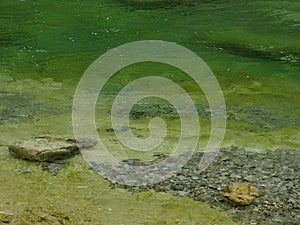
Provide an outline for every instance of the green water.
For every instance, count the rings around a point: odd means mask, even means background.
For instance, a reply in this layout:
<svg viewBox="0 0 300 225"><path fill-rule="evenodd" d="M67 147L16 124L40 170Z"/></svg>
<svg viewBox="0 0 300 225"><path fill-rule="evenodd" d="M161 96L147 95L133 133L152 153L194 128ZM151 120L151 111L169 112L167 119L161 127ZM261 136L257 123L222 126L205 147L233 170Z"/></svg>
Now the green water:
<svg viewBox="0 0 300 225"><path fill-rule="evenodd" d="M188 48L200 55L208 64L217 76L223 76L227 68L233 67L232 71L262 76L272 76L297 79L299 72L298 61L300 56L299 31L300 16L298 1L286 1L283 7L281 1L254 1L247 3L232 1L200 1L193 6L180 6L169 9L143 10L116 3L117 1L59 1L14 1L2 0L1 5L0 39L1 47L1 71L16 78L33 77L52 77L58 80L72 79L77 81L90 63L96 58L108 50L122 44L138 40L162 40L175 42Z"/></svg>
<svg viewBox="0 0 300 225"><path fill-rule="evenodd" d="M18 94L19 98L1 100L0 115L1 173L0 211L12 212L15 216L15 224L31 224L46 214L47 221L43 224L226 224L233 224L230 218L217 210L209 208L206 204L182 198L152 192L132 195L121 189L110 189L108 181L86 169L85 163L80 156L72 159L72 165L55 177L40 169L38 164L24 162L13 158L7 153L5 145L11 144L15 141L39 135L49 135L69 138L73 136L71 118L72 101L77 84L83 73L94 60L110 49L129 42L140 40L162 40L176 43L188 48L199 55L209 66L217 78L223 91L229 115L227 130L223 145L235 145L257 151L272 150L278 147L300 148L300 4L298 0L281 1L277 0L269 1L187 1L187 3L165 8L157 4L135 4L139 1L80 0L35 0L28 1L0 0L0 96L10 93ZM157 75L173 79L189 92L196 102L206 104L205 98L187 75L177 69L157 63L141 63L121 70L111 79L105 90L107 103L97 106L104 109L106 119L98 115L97 126L99 132L110 126L108 108L111 104L110 94L117 92L128 82L142 76ZM142 155L130 153L120 154L121 145L117 143L112 135L107 134L105 142L110 142L113 154L120 159L133 157L151 161L151 154ZM177 137L178 123L174 121L176 116L164 115L175 135L170 134L168 141L158 152L170 153L170 148ZM209 136L210 126L209 118L201 117L201 135L198 150L203 150ZM147 128L148 119L140 119L132 122L141 138L150 134ZM29 169L35 172L23 175L16 172L20 169ZM15 185L18 191L11 189ZM16 114L23 114L23 118Z"/></svg>

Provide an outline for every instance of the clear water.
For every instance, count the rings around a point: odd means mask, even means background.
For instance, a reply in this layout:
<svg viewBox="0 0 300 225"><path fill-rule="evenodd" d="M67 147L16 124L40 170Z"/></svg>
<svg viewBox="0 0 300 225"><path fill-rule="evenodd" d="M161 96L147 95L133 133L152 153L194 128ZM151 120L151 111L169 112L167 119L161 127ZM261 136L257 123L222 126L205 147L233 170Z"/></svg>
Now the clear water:
<svg viewBox="0 0 300 225"><path fill-rule="evenodd" d="M72 138L71 110L73 97L77 84L83 73L94 60L110 49L129 42L140 40L161 40L175 42L197 53L209 66L216 76L223 90L229 114L234 118L229 118L224 145L234 144L246 148L259 151L281 147L300 148L300 3L296 0L283 1L278 0L262 1L196 1L192 4L185 4L169 8L143 9L111 0L91 0L87 1L75 0L0 0L0 99L7 93L16 93L26 96L8 104L8 98L0 102L0 115L11 116L11 120L1 120L0 132L2 168L0 177L2 186L0 196L8 206L0 205L0 211L10 210L17 215L17 221L24 215L28 225L37 218L40 213L49 214L53 211L58 211L57 218L62 218L66 215L75 220L98 221L95 215L99 213L103 218L103 224L118 224L121 220L128 224L174 224L177 218L184 218L176 224L191 224L200 220L205 224L211 224L209 219L197 213L203 206L199 203L163 195L162 197L154 193L132 196L122 190L111 190L107 181L86 170L84 161L79 157L74 159L74 165L61 172L57 179L40 170L39 165L17 160L8 155L4 146L20 139L41 135L49 135ZM158 75L172 78L178 82L194 96L199 92L194 83L183 73L169 66L156 63L144 63L131 66L117 73L106 87L107 92L116 92L129 81L141 76ZM201 118L202 138L208 138L210 124L208 118ZM147 121L141 120L132 125L140 129L140 136L148 136ZM219 223L230 224L230 219L216 211L209 211L209 218L221 218ZM30 182L20 175L15 176L17 170L25 168L32 170ZM101 131L110 125L108 120L97 121L97 128ZM117 144L112 144L112 151L117 158L124 159L118 152L121 147ZM34 118L25 119L36 105L41 108L35 112ZM17 185L22 194L16 197L11 185ZM81 207L91 208L91 199L102 207L86 210ZM155 216L145 217L141 216L129 218L128 215L147 215L148 209ZM174 130L178 129L173 117L167 117ZM145 156L129 153L125 156L139 157L143 160ZM56 195L61 190L69 190L61 193L61 200ZM90 183L88 188L75 188ZM23 114L24 119L20 119L16 113ZM107 105L111 105L111 99L107 98ZM200 150L206 142L200 142ZM165 147L165 153L169 153L169 148ZM113 137L107 136L107 143ZM31 215L32 210L36 210L36 214ZM201 96L198 100L205 102ZM96 194L101 192L105 197ZM41 181L37 186L36 181Z"/></svg>
<svg viewBox="0 0 300 225"><path fill-rule="evenodd" d="M40 80L51 77L56 81L71 84L69 92L75 91L76 85L83 73L94 60L110 49L129 42L140 40L161 40L175 42L197 53L210 67L216 76L223 90L228 107L266 107L275 114L281 113L285 116L295 116L299 121L300 47L300 6L298 1L286 1L283 6L282 1L254 1L250 2L222 1L194 1L194 4L184 4L176 7L147 10L134 7L130 4L123 4L118 1L99 0L95 1L19 1L1 0L1 7L0 29L1 59L0 74L18 80L29 78ZM194 85L190 83L185 75L161 64L138 64L120 72L112 80L106 91L118 90L128 82L138 77L156 74L179 80L188 80L184 84L187 90L194 91ZM229 136L228 140L237 140L237 138ZM249 131L253 128L242 128ZM56 97L62 100L62 95Z"/></svg>

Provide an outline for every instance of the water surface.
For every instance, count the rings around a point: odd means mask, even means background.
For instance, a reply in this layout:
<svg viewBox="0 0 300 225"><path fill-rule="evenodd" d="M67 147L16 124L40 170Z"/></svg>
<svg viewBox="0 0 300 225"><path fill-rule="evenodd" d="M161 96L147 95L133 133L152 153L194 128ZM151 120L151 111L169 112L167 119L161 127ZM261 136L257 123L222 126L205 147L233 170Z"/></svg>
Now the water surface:
<svg viewBox="0 0 300 225"><path fill-rule="evenodd" d="M17 140L42 135L49 135L69 138L73 136L71 119L72 101L77 84L83 73L94 60L110 49L129 42L141 40L161 40L175 42L195 52L207 63L219 81L226 101L228 114L228 127L223 145L236 145L247 149L259 151L272 150L278 147L300 148L300 142L300 40L300 5L298 1L253 1L249 2L233 1L196 1L192 4L183 4L166 8L145 9L117 1L101 0L78 1L44 0L18 1L2 0L0 4L0 122L1 166L2 200L9 206L1 205L0 211L13 211L18 221L24 214L28 225L42 213L58 212L55 221L61 221L66 215L80 224L87 224L88 218L93 222L98 221L97 213L101 214L103 224L116 224L127 215L133 216L126 218L125 224L176 224L192 224L201 220L205 224L213 224L213 219L220 218L219 223L230 224L230 218L220 216L217 211L212 211L207 221L198 212L204 209L202 203L153 193L132 196L122 190L111 190L107 181L87 170L85 163L79 156L72 161L72 165L55 177L41 170L38 164L23 162L8 155L5 146ZM167 120L171 130L166 143L158 150L145 155L133 153L123 148L113 135L105 133L105 129L111 125L109 119L109 108L116 93L129 82L139 77L157 75L172 79L188 91L198 107L201 126L201 136L197 150L203 150L209 136L210 124L205 97L191 79L181 71L166 65L150 62L130 66L120 71L112 78L104 91L104 103L97 105L97 129L104 134L114 156L122 160L132 157L147 161L152 159L154 153L170 153L170 148L178 138L178 119L169 105L158 111L157 105L147 108L149 115L132 121L136 134L143 138L150 134L147 128L149 117L159 114ZM26 175L17 173L21 169L29 169L35 172ZM82 205L86 208L94 206L92 211L83 210ZM18 195L10 187L16 185ZM141 104L143 111L146 105ZM146 216L134 217L138 214Z"/></svg>

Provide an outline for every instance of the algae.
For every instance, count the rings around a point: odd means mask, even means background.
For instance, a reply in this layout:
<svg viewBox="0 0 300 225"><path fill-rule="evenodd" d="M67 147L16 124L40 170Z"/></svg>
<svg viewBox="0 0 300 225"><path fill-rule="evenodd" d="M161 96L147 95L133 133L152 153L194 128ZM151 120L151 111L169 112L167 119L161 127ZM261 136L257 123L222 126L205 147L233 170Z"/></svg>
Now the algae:
<svg viewBox="0 0 300 225"><path fill-rule="evenodd" d="M94 172L88 169L86 164L81 156L77 156L55 176L41 169L39 164L22 161L9 156L6 147L1 147L1 178L2 188L1 197L4 203L1 207L2 211L8 212L14 215L12 219L16 224L29 224L40 220L46 224L70 224L75 223L116 224L121 221L124 223L139 224L191 224L197 221L201 224L234 224L231 220L223 214L210 208L202 203L154 192L136 194L132 194L120 189L111 189L110 183ZM8 92L21 93L25 96L29 94L48 107L53 106L69 109L50 116L46 113L37 113L34 120L30 118L14 123L6 123L1 126L1 145L8 145L15 141L39 135L48 135L66 138L72 137L71 111L72 97L75 87L67 83L54 82L51 78L40 81L26 79L17 81L1 83L2 90ZM273 149L280 146L299 148L299 132L295 129L287 127L261 132L249 131L247 122L229 120L227 134L224 145L231 144L242 146L252 150ZM170 138L161 148L146 155L128 151L113 137L113 133L107 131L103 141L108 144L113 155L119 160L138 159L142 162L149 162L156 159L158 154L170 155L177 134L176 121L174 117L166 117L171 123L169 136ZM209 135L210 123L208 118L201 118L202 137L199 141L199 150L202 150ZM141 119L134 122L131 126L135 127L138 135L147 136L148 128L148 119ZM108 121L99 116L101 123L97 125L103 131L112 124ZM224 89L226 99L230 98L229 104L234 101L230 89ZM284 82L279 79L276 83L272 81L272 87L285 86ZM252 94L248 97L254 101L251 103L259 102L258 95ZM248 91L248 86L241 82L238 89ZM271 83L267 81L261 81L264 86ZM246 101L239 107L248 106ZM5 188L14 185L15 189ZM31 173L19 173L23 170ZM298 98L294 96L296 103ZM237 95L236 100L241 97Z"/></svg>
<svg viewBox="0 0 300 225"><path fill-rule="evenodd" d="M5 147L1 147L1 201L1 211L9 212L12 216L10 222L14 224L30 224L34 223L49 224L145 224L192 224L198 221L201 224L235 224L224 214L214 209L209 208L206 204L155 192L142 193L133 195L121 189L111 189L110 183L94 172L88 169L83 159L79 156L71 160L71 164L55 176L41 170L39 164L18 160L9 155ZM1 137L1 144L9 143L16 139L37 135L41 133L59 136L72 136L69 113L54 116L40 115L38 121L31 120L20 122L16 125L10 124L3 125L1 129L5 135ZM37 94L40 100L49 101L56 105L55 95L61 96L61 90L53 92L51 81L41 83L34 81L25 80L16 82L10 86L16 91L27 92L31 90ZM24 174L17 172L22 170L32 171ZM42 88L43 92L34 89L33 87ZM68 96L63 101L69 102ZM9 188L14 185L14 189Z"/></svg>
<svg viewBox="0 0 300 225"><path fill-rule="evenodd" d="M44 171L41 171L37 164L30 164L8 157L1 150L1 159L6 159L1 164L1 211L10 212L13 216L10 222L13 224L192 224L196 223L203 224L235 224L223 213L215 209L209 208L206 204L189 200L184 198L172 197L170 195L162 193L156 193L152 191L143 193L131 194L121 189L113 189L109 187L109 182L99 176L85 167L81 157L77 157L70 166L64 169L58 175L54 176ZM17 170L25 168L29 169L33 172L25 174L18 173ZM10 188L14 186L13 190Z"/></svg>
<svg viewBox="0 0 300 225"><path fill-rule="evenodd" d="M209 208L206 204L161 193L150 192L131 194L124 190L113 188L109 182L88 168L81 156L77 156L55 176L43 171L39 164L16 159L9 155L5 146L19 140L46 135L62 138L72 138L72 101L77 83L85 69L101 54L118 45L137 40L156 39L175 42L189 48L203 58L214 72L222 87L229 114L227 130L223 146L234 145L255 151L273 150L279 147L300 148L299 120L300 116L299 62L299 3L295 1L255 1L248 2L234 1L198 1L194 4L180 4L165 11L160 4L140 5L154 10L132 10L127 6L105 1L89 1L84 4L80 1L16 1L4 0L0 4L2 12L0 19L0 74L0 124L0 172L1 190L0 219L15 224L217 224L234 224L231 219L218 210ZM97 104L96 127L116 159L134 163L148 163L169 155L176 143L180 126L177 115L171 105L150 101L147 106L142 103L134 108L130 126L137 136L144 138L149 135L148 120L154 116L162 116L168 124L169 132L167 138L161 147L146 154L138 153L125 148L112 132L106 132L107 128L112 126L109 115L114 96L125 84L141 76L156 75L172 79L188 91L197 106L201 128L201 135L196 151L204 151L210 132L210 113L207 109L207 102L199 87L181 71L156 63L146 63L126 68L114 76L102 94L104 99ZM146 111L139 115L140 110Z"/></svg>
<svg viewBox="0 0 300 225"><path fill-rule="evenodd" d="M167 194L151 192L135 194L131 194L124 190L112 188L110 182L106 180L93 171L88 169L86 163L80 155L71 159L69 165L54 176L43 170L38 163L23 161L10 156L5 146L14 141L41 135L48 135L68 138L72 137L71 111L65 111L50 116L46 113L35 113L35 120L28 118L17 123L5 123L0 127L1 133L0 168L1 192L0 196L1 200L0 210L14 216L9 217L12 224L30 224L34 223L47 224L147 224L192 224L196 223L203 224L235 224L231 219L219 210L212 209L206 204L179 197L173 197ZM7 91L19 92L24 94L29 93L39 99L43 104L55 106L60 105L64 107L72 106L68 95L74 91L74 86L70 86L47 79L40 82L26 79L10 83L3 82L0 86ZM15 102L12 97L11 102Z"/></svg>

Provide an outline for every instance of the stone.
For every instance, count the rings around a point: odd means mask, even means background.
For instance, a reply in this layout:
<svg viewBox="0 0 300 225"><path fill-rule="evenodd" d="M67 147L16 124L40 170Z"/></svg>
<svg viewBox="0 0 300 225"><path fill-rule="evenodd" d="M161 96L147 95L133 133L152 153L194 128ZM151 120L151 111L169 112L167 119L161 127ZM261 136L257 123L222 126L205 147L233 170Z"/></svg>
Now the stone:
<svg viewBox="0 0 300 225"><path fill-rule="evenodd" d="M8 146L8 149L11 154L18 158L33 161L44 161L51 162L55 161L69 158L74 155L79 153L78 148L74 140L66 140L58 138L48 137L38 137L34 138L16 142L15 144Z"/></svg>
<svg viewBox="0 0 300 225"><path fill-rule="evenodd" d="M252 182L256 181L256 178L252 175L247 175L249 176L245 176L244 179L245 181Z"/></svg>
<svg viewBox="0 0 300 225"><path fill-rule="evenodd" d="M130 130L130 128L126 126L111 126L113 127L109 127L105 129L107 133L108 132L124 132Z"/></svg>
<svg viewBox="0 0 300 225"><path fill-rule="evenodd" d="M90 138L84 137L78 137L77 139L76 137L76 142L78 147L79 147L80 150L87 150L91 149L96 146L98 142L96 142L98 141ZM75 140L73 139L68 139L65 141L71 142L75 142Z"/></svg>
<svg viewBox="0 0 300 225"><path fill-rule="evenodd" d="M11 222L13 220L14 216L14 214L10 212L2 211L0 211L0 222L4 223L2 224L7 224Z"/></svg>
<svg viewBox="0 0 300 225"><path fill-rule="evenodd" d="M43 170L48 172L53 175L57 175L60 170L61 170L69 164L63 161L58 161L56 162L42 162L41 166Z"/></svg>
<svg viewBox="0 0 300 225"><path fill-rule="evenodd" d="M18 170L17 172L24 174L31 173L34 171L30 170Z"/></svg>
<svg viewBox="0 0 300 225"><path fill-rule="evenodd" d="M273 218L272 221L272 222L281 223L283 222L281 218L279 217L281 216L277 216Z"/></svg>
<svg viewBox="0 0 300 225"><path fill-rule="evenodd" d="M259 193L257 189L249 184L245 183L233 183L226 187L225 187L223 192L221 193L222 199L230 203L231 205L236 206L247 205L252 203L254 199L254 198L259 196Z"/></svg>

